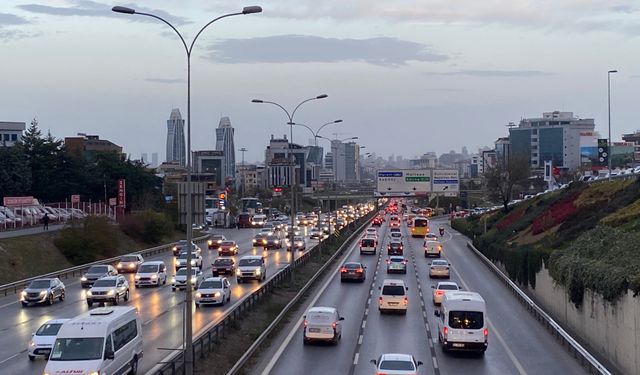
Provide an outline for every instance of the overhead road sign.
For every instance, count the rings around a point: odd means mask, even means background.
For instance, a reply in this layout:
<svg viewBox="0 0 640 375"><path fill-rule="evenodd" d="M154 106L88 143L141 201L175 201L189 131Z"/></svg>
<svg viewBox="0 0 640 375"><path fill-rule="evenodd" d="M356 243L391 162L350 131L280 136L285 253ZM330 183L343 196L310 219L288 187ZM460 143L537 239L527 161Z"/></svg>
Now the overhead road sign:
<svg viewBox="0 0 640 375"><path fill-rule="evenodd" d="M450 194L459 192L459 178L457 169L442 169L438 170L433 170L432 191L435 193L446 193Z"/></svg>
<svg viewBox="0 0 640 375"><path fill-rule="evenodd" d="M377 187L376 191L381 194L402 193L410 193L414 194L419 193L427 193L431 191L431 170L423 169L393 169L389 170L377 170Z"/></svg>

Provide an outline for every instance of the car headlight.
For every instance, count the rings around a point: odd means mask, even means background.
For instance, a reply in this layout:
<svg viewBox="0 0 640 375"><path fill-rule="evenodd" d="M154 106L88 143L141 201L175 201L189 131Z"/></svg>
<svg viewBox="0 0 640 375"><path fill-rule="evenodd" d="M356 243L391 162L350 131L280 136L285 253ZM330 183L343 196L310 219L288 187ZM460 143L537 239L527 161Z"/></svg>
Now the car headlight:
<svg viewBox="0 0 640 375"><path fill-rule="evenodd" d="M139 280L141 278L139 274L138 276L136 273L135 278L137 280Z"/></svg>
<svg viewBox="0 0 640 375"><path fill-rule="evenodd" d="M89 375L100 375L100 371L92 371L94 372L90 372Z"/></svg>
<svg viewBox="0 0 640 375"><path fill-rule="evenodd" d="M181 263L180 259L179 261L178 259L176 262L177 265L180 265Z"/></svg>
<svg viewBox="0 0 640 375"><path fill-rule="evenodd" d="M171 278L171 283L175 283L176 282L176 278L174 277Z"/></svg>
<svg viewBox="0 0 640 375"><path fill-rule="evenodd" d="M110 296L115 294L115 290L109 290L107 294L108 295Z"/></svg>
<svg viewBox="0 0 640 375"><path fill-rule="evenodd" d="M208 245L212 245L213 243L213 241L211 240L209 240L207 241Z"/></svg>
<svg viewBox="0 0 640 375"><path fill-rule="evenodd" d="M239 276L241 275L241 270L239 269L236 270L236 275Z"/></svg>
<svg viewBox="0 0 640 375"><path fill-rule="evenodd" d="M196 283L197 279L197 277L192 277L191 279L191 283L194 284Z"/></svg>
<svg viewBox="0 0 640 375"><path fill-rule="evenodd" d="M257 274L255 275L260 275L261 273L261 269L259 268L257 268L255 272Z"/></svg>
<svg viewBox="0 0 640 375"><path fill-rule="evenodd" d="M91 295L92 297L92 292L91 291L87 291L86 295L90 297Z"/></svg>
<svg viewBox="0 0 640 375"><path fill-rule="evenodd" d="M256 239L252 239L252 243L256 243L257 242Z"/></svg>
<svg viewBox="0 0 640 375"><path fill-rule="evenodd" d="M22 291L21 294L22 297L24 297L28 294L27 293L26 291Z"/></svg>
<svg viewBox="0 0 640 375"><path fill-rule="evenodd" d="M130 263L129 266L129 268L134 268L135 266L135 264L134 263Z"/></svg>
<svg viewBox="0 0 640 375"><path fill-rule="evenodd" d="M220 292L216 292L215 294L214 292L214 297L217 298L221 296L221 293Z"/></svg>
<svg viewBox="0 0 640 375"><path fill-rule="evenodd" d="M159 276L155 274L150 277L153 279L157 279L158 277Z"/></svg>
<svg viewBox="0 0 640 375"><path fill-rule="evenodd" d="M222 243L222 240L217 240L217 243L220 244Z"/></svg>
<svg viewBox="0 0 640 375"><path fill-rule="evenodd" d="M40 296L45 296L47 293L47 291L44 291L44 290L40 292Z"/></svg>
<svg viewBox="0 0 640 375"><path fill-rule="evenodd" d="M281 242L279 240L275 240L275 244L279 244Z"/></svg>
<svg viewBox="0 0 640 375"><path fill-rule="evenodd" d="M37 344L33 341L30 341L29 343L29 347L35 347L36 345Z"/></svg>
<svg viewBox="0 0 640 375"><path fill-rule="evenodd" d="M196 298L201 298L201 293L199 292L198 291L195 295Z"/></svg>
<svg viewBox="0 0 640 375"><path fill-rule="evenodd" d="M87 278L84 276L82 276L81 279L81 281L87 281Z"/></svg>
<svg viewBox="0 0 640 375"><path fill-rule="evenodd" d="M118 263L117 266L118 269L122 268L123 264L122 266L122 263Z"/></svg>

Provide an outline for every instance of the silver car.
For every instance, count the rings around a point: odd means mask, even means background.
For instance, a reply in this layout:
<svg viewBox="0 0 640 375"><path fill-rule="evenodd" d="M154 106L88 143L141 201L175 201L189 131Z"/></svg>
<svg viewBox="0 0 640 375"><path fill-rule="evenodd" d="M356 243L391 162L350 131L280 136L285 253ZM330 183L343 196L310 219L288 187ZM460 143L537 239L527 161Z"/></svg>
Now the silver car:
<svg viewBox="0 0 640 375"><path fill-rule="evenodd" d="M110 302L114 305L118 305L121 298L128 302L129 296L129 286L127 281L124 276L120 275L115 276L109 276L96 280L92 287L86 294L86 300L89 307L92 307L95 302L103 303L106 302Z"/></svg>
<svg viewBox="0 0 640 375"><path fill-rule="evenodd" d="M408 261L402 256L391 256L386 260L387 268L387 273L399 273L406 274L407 270L407 265Z"/></svg>
<svg viewBox="0 0 640 375"><path fill-rule="evenodd" d="M445 278L450 278L450 265L447 260L439 259L441 260L435 260L430 263L429 272L429 277L432 278L440 277Z"/></svg>
<svg viewBox="0 0 640 375"><path fill-rule="evenodd" d="M111 265L94 265L89 268L81 278L81 287L84 288L92 286L95 281L103 277L109 276L113 276L118 274L117 270Z"/></svg>
<svg viewBox="0 0 640 375"><path fill-rule="evenodd" d="M31 304L45 303L52 305L55 299L64 300L65 296L65 285L57 278L44 278L33 280L21 294L20 298L23 308Z"/></svg>

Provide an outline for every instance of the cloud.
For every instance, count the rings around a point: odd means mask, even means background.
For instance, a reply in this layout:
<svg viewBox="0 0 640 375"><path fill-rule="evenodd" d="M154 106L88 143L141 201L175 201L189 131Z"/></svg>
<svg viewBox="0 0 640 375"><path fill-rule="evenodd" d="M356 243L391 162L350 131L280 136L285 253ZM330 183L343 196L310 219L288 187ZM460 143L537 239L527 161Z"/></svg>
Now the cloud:
<svg viewBox="0 0 640 375"><path fill-rule="evenodd" d="M184 79L178 79L158 78L145 78L144 81L155 83L168 84L182 84L186 82L186 80Z"/></svg>
<svg viewBox="0 0 640 375"><path fill-rule="evenodd" d="M58 16L104 17L119 18L126 19L133 22L159 22L149 17L118 14L111 11L111 6L89 0L76 0L71 2L73 5L66 7L60 7L38 4L28 4L20 5L17 7L28 12ZM135 9L140 12L149 13L153 14L165 19L175 25L183 25L189 23L185 18L171 15L165 11L161 10L140 7L135 4L124 4L122 5Z"/></svg>
<svg viewBox="0 0 640 375"><path fill-rule="evenodd" d="M429 75L449 75L447 76L462 75L480 77L533 77L548 76L554 73L549 72L530 70L458 70L460 71L442 72L428 72L424 74Z"/></svg>
<svg viewBox="0 0 640 375"><path fill-rule="evenodd" d="M0 13L0 27L5 26L21 25L30 23L27 20L21 17L12 14L4 13Z"/></svg>
<svg viewBox="0 0 640 375"><path fill-rule="evenodd" d="M318 62L322 63L345 62L364 62L375 65L393 67L403 65L411 61L430 62L438 62L448 60L448 56L435 52L428 45L387 37L381 37L366 39L347 39L327 38L316 36L292 35L251 38L247 39L226 39L215 43L210 46L207 58L215 62L228 63L299 63Z"/></svg>
<svg viewBox="0 0 640 375"><path fill-rule="evenodd" d="M11 41L29 38L37 37L43 34L40 32L26 32L19 30L14 30L0 29L0 41L5 43Z"/></svg>

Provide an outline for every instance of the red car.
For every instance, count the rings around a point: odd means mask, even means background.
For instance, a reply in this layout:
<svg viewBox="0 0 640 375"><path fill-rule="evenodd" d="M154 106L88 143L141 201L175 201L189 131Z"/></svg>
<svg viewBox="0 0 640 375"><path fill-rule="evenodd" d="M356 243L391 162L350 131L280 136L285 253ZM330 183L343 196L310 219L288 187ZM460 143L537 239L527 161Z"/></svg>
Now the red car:
<svg viewBox="0 0 640 375"><path fill-rule="evenodd" d="M213 277L217 277L221 274L228 274L233 276L235 273L235 262L233 258L217 258L212 265L212 271Z"/></svg>
<svg viewBox="0 0 640 375"><path fill-rule="evenodd" d="M237 255L238 253L238 246L235 241L232 240L222 241L221 243L218 250L218 254L219 256L228 255Z"/></svg>
<svg viewBox="0 0 640 375"><path fill-rule="evenodd" d="M208 249L213 250L218 249L223 241L227 241L224 235L212 235L208 241L207 240L208 248Z"/></svg>

